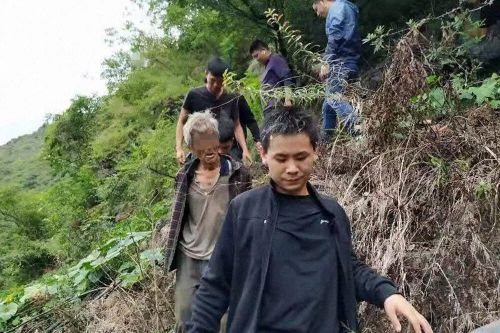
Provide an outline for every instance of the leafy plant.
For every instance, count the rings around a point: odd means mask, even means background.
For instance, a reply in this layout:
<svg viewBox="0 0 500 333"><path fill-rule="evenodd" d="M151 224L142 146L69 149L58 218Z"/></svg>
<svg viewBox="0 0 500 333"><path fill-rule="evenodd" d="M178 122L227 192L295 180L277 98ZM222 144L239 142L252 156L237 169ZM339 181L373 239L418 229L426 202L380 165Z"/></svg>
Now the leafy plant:
<svg viewBox="0 0 500 333"><path fill-rule="evenodd" d="M95 118L97 111L101 105L101 99L83 96L77 96L64 114L56 116L54 122L48 126L44 152L46 157L52 167L56 170L62 173L73 173L78 171L78 168L84 164L88 157L90 139L94 132Z"/></svg>
<svg viewBox="0 0 500 333"><path fill-rule="evenodd" d="M18 311L33 301L40 303L48 302L51 297L55 297L68 287L72 290L69 294L78 295L84 295L93 287L106 280L113 279L122 287L129 288L141 281L148 276L150 270L155 263L163 261L163 255L160 249L156 248L143 250L143 246L150 237L152 232L131 232L123 237L112 238L100 247L92 252L69 269L66 274L52 276L37 283L31 284L20 290L6 296L4 300L0 300L0 328L18 324L22 318L16 317Z"/></svg>
<svg viewBox="0 0 500 333"><path fill-rule="evenodd" d="M375 30L372 32L368 33L366 37L363 39L363 43L369 44L374 47L374 53L376 53L382 50L386 50L388 46L386 45L388 44L387 39L391 34L392 31L390 29L388 30L383 26L377 26Z"/></svg>
<svg viewBox="0 0 500 333"><path fill-rule="evenodd" d="M482 81L480 85L476 86L470 86L459 76L455 77L453 81L454 86L462 100L470 101L475 104L480 105L487 104L494 108L500 108L500 77L497 73L493 73L492 76Z"/></svg>
<svg viewBox="0 0 500 333"><path fill-rule="evenodd" d="M475 187L474 192L477 198L480 199L485 199L490 195L493 190L493 186L494 185L489 182L484 180L480 180L478 184Z"/></svg>
<svg viewBox="0 0 500 333"><path fill-rule="evenodd" d="M0 302L0 327L2 327L1 324L2 322L6 322L16 315L18 309L18 305L15 303L8 303L6 304L2 302Z"/></svg>
<svg viewBox="0 0 500 333"><path fill-rule="evenodd" d="M151 235L151 232L132 232L122 238L112 238L98 249L95 250L86 257L80 260L79 263L72 267L68 271L68 276L72 281L77 290L82 291L86 290L89 286L98 282L105 276L106 270L110 269L106 266L112 266L112 260L125 254L132 245L138 250L140 243ZM118 270L118 279L125 279L130 283L130 272L127 271L127 267L122 264ZM140 258L138 258L137 265L140 265ZM144 276L141 274L136 282Z"/></svg>
<svg viewBox="0 0 500 333"><path fill-rule="evenodd" d="M267 18L268 25L275 27L282 35L289 48L293 52L292 57L296 59L301 59L301 64L306 68L313 64L319 64L323 63L323 59L317 51L319 47L311 43L305 43L302 41L303 37L300 31L293 28L289 22L285 20L284 15L279 13L274 9L271 8L264 12Z"/></svg>
<svg viewBox="0 0 500 333"><path fill-rule="evenodd" d="M430 164L434 169L437 173L436 183L437 185L441 185L445 184L446 180L448 179L449 173L449 165L447 161L442 158L435 156L430 156Z"/></svg>

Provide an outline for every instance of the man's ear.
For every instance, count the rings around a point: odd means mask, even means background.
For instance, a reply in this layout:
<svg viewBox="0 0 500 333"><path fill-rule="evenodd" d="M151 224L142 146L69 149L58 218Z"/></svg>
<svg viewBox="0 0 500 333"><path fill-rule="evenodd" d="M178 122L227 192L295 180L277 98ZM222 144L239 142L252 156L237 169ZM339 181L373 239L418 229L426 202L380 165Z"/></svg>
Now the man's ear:
<svg viewBox="0 0 500 333"><path fill-rule="evenodd" d="M256 144L256 148L260 156L261 160L264 165L267 165L267 155L261 143L260 142L257 146Z"/></svg>
<svg viewBox="0 0 500 333"><path fill-rule="evenodd" d="M318 159L319 158L318 153L318 148L317 148L314 150L313 157L314 162L316 162Z"/></svg>

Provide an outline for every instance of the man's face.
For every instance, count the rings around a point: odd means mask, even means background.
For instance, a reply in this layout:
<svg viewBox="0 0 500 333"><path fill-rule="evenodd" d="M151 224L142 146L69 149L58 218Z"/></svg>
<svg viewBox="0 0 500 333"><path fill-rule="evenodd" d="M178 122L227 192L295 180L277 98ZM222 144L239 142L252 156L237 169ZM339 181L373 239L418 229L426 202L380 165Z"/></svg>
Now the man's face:
<svg viewBox="0 0 500 333"><path fill-rule="evenodd" d="M263 65L266 65L269 59L270 55L270 51L265 49L259 49L252 52L252 58L256 60Z"/></svg>
<svg viewBox="0 0 500 333"><path fill-rule="evenodd" d="M221 93L223 88L223 77L214 76L209 72L208 71L206 78L206 86L208 91L212 94L218 97Z"/></svg>
<svg viewBox="0 0 500 333"><path fill-rule="evenodd" d="M328 11L328 7L326 3L326 0L319 0L314 3L312 7L318 17L327 17Z"/></svg>
<svg viewBox="0 0 500 333"><path fill-rule="evenodd" d="M189 148L193 154L195 154L200 160L203 165L214 165L218 163L219 159L218 151L219 147L219 143L218 136L214 133L194 133L192 138L192 142Z"/></svg>
<svg viewBox="0 0 500 333"><path fill-rule="evenodd" d="M219 153L222 154L226 155L230 155L230 152L233 144L233 140L231 140L224 142L220 142L219 145Z"/></svg>
<svg viewBox="0 0 500 333"><path fill-rule="evenodd" d="M310 140L309 136L303 133L294 135L279 135L271 138L267 152L261 152L261 157L264 163L267 164L271 178L276 183L276 187L279 192L292 195L308 195L306 185L313 168L313 164L317 157Z"/></svg>

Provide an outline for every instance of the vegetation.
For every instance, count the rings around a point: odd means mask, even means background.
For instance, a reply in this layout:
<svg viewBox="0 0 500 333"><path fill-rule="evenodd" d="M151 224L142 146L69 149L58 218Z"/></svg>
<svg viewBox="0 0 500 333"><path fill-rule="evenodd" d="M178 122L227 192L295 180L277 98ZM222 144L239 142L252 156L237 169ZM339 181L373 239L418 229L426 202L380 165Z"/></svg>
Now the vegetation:
<svg viewBox="0 0 500 333"><path fill-rule="evenodd" d="M18 186L25 190L42 190L48 187L53 180L50 167L40 156L46 130L46 126L43 126L31 135L25 135L12 140L6 144L0 147L0 159L2 162L0 165L0 183L4 185L10 184Z"/></svg>
<svg viewBox="0 0 500 333"><path fill-rule="evenodd" d="M321 60L318 45L324 45L323 22L314 17L310 2L298 1L182 1L134 0L148 10L163 33L162 37L150 36L130 26L123 50L104 62L103 76L108 82L109 93L105 96L76 96L64 114L55 117L33 135L21 137L0 148L0 331L167 332L172 324L172 277L159 268L163 254L150 242L157 221L168 217L175 171L175 120L187 88L203 84L204 64L211 55L221 55L231 63L233 71L225 76L229 88L245 95L260 120L262 98L271 98L270 91L261 91L258 82L259 66L249 62L248 45L256 37L271 39L275 48L287 56L302 84L292 91L293 102L317 112L324 96L323 84L315 78L315 68ZM362 118L361 137L352 139L341 132L323 151L313 180L323 191L338 197L352 217L358 253L369 263L398 282L406 296L416 303L438 332L466 332L498 316L500 240L498 236L500 165L499 129L500 76L482 71L481 64L466 51L475 40L469 33L480 25L473 18L475 11L461 7L457 1L402 1L384 0L376 5L371 1L356 1L361 9L361 26L365 41L366 62L361 82L350 84L344 97L354 105ZM362 307L365 332L387 332L379 313L370 307ZM277 89L272 97L281 97L285 92ZM109 38L122 39L120 32Z"/></svg>

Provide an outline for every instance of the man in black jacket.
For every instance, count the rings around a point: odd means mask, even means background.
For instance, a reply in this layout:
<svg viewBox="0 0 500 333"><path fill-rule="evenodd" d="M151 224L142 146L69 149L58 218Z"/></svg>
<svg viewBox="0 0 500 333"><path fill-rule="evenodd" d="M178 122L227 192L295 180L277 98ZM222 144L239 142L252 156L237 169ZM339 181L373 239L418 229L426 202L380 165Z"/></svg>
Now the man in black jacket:
<svg viewBox="0 0 500 333"><path fill-rule="evenodd" d="M309 115L299 111L278 109L266 117L261 134L262 143L261 158L268 167L271 180L270 184L244 193L232 200L215 250L206 273L203 277L193 303L191 320L188 324L188 333L218 332L221 315L228 311L227 331L236 333L251 332L267 333L271 332L322 333L356 332L358 328L356 317L357 301L366 301L384 308L395 330L400 332L402 328L397 316L405 316L417 333L432 333L431 325L398 292L391 280L380 276L357 259L352 249L350 223L342 207L333 199L319 194L308 181L317 157L316 148L319 136L315 123Z"/></svg>

